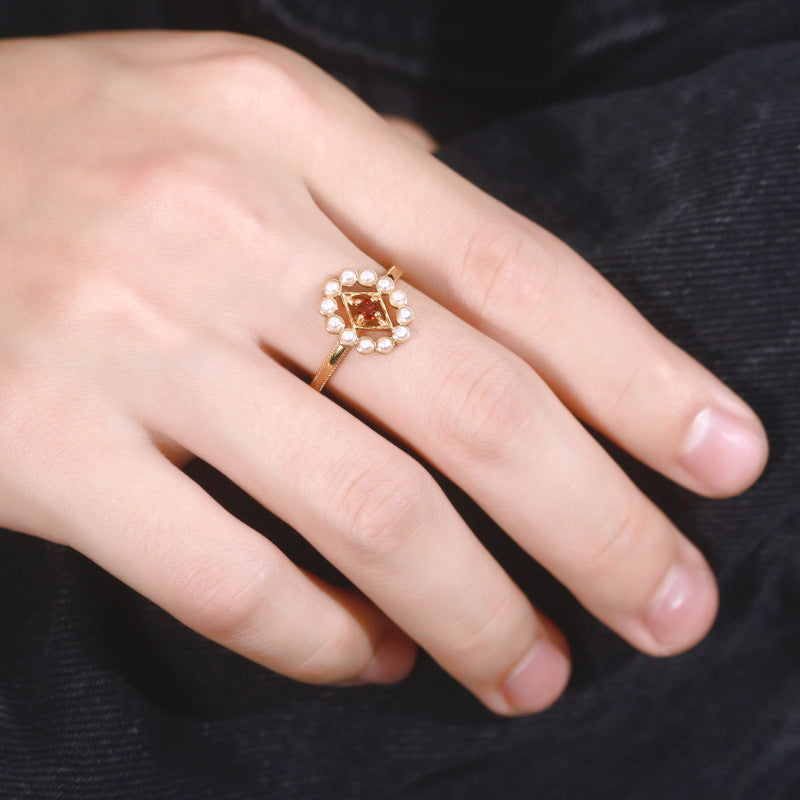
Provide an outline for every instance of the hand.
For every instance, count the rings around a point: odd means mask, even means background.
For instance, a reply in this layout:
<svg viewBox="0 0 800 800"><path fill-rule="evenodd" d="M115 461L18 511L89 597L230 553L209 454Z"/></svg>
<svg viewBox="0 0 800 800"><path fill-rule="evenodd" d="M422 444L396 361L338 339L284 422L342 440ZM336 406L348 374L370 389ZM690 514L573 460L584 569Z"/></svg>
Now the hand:
<svg viewBox="0 0 800 800"><path fill-rule="evenodd" d="M281 47L230 34L137 33L10 41L0 45L0 152L5 165L0 203L0 524L74 547L204 635L287 676L310 682L395 681L409 671L417 642L490 708L503 715L539 710L557 698L568 678L569 656L563 637L528 601L462 521L432 477L417 462L281 365L290 361L311 377L333 344L317 309L323 282L343 267L399 264L416 318L411 341L387 357L352 354L328 386L362 416L374 417L462 487L523 547L567 586L588 609L637 648L656 655L682 651L705 635L717 605L714 580L702 556L634 485L574 417L574 413L649 465L695 492L719 497L740 491L755 479L767 459L764 431L748 407L700 365L657 333L606 281L560 241L460 178L304 59ZM190 453L207 460L299 531L364 593L332 587L295 566L268 540L230 515L175 466Z"/></svg>

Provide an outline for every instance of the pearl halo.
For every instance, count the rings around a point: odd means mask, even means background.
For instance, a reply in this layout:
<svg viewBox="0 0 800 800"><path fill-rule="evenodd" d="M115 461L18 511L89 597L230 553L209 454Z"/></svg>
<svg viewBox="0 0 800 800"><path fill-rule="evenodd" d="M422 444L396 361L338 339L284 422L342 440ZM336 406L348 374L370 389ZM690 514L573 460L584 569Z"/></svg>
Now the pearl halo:
<svg viewBox="0 0 800 800"><path fill-rule="evenodd" d="M359 271L352 268L345 268L338 274L325 281L318 312L325 317L325 330L336 335L340 344L364 354L376 352L387 354L410 338L409 324L413 319L413 313L407 304L408 300L405 292L396 288L395 279L387 273L380 275L371 267ZM370 330L380 335L377 339L369 335Z"/></svg>

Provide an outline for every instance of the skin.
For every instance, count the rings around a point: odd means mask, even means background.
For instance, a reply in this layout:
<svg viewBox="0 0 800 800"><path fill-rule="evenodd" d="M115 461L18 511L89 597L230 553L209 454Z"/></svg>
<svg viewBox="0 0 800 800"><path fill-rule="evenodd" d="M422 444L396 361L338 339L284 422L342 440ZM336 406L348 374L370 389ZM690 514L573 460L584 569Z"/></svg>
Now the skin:
<svg viewBox="0 0 800 800"><path fill-rule="evenodd" d="M461 486L530 554L562 581L590 611L635 647L654 656L681 652L701 639L712 624L717 604L715 581L702 555L634 485L578 421L585 421L658 471L700 495L725 496L744 490L761 473L768 453L763 427L750 409L708 371L654 330L597 272L559 240L473 186L432 157L429 136L385 121L308 61L277 45L230 34L136 33L9 41L0 44L0 152L6 165L0 213L0 525L74 547L206 637L285 675L311 683L391 683L409 673L419 644L490 709L506 715L539 711L559 697L569 677L568 645L476 539L426 469L362 422L375 419ZM333 344L317 309L324 281L345 266L383 270L398 263L415 317L411 340L387 356L352 354L327 386L353 413L311 389L297 374L312 376ZM177 467L193 454L210 462L305 536L362 591L337 589L293 565L269 540L231 516Z"/></svg>

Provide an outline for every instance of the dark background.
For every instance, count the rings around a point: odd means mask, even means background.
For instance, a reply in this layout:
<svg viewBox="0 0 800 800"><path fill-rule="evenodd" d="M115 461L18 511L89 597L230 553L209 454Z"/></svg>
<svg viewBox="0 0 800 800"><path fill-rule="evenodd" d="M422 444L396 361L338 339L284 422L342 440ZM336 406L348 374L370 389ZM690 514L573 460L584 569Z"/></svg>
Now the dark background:
<svg viewBox="0 0 800 800"><path fill-rule="evenodd" d="M614 451L630 474L707 554L721 582L721 616L706 640L684 656L658 661L633 650L586 613L443 476L437 476L465 518L521 585L567 632L575 657L574 676L563 700L541 715L511 720L494 717L423 655L411 678L396 686L341 690L306 686L284 679L206 641L69 549L10 532L0 535L0 794L4 798L437 798L654 798L789 799L800 791L800 440L800 279L796 265L800 233L800 4L793 2L658 2L652 0L516 3L512 2L248 0L239 4L54 2L0 3L0 24L6 36L127 27L227 28L265 35L299 49L335 74L381 111L404 114L426 125L443 144L437 157L571 243L617 285L659 328L706 364L752 404L767 425L773 452L760 484L741 497L716 502L695 497ZM331 573L297 535L201 462L187 469L234 511L278 542L302 564Z"/></svg>

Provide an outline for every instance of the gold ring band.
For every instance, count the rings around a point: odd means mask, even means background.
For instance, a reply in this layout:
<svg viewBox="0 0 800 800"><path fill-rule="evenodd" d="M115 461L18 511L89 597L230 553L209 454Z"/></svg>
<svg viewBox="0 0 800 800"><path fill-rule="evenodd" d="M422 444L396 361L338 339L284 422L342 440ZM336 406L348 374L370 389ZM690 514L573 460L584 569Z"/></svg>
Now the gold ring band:
<svg viewBox="0 0 800 800"><path fill-rule="evenodd" d="M320 302L319 311L326 319L326 330L338 336L338 340L310 383L312 388L320 392L352 348L363 354L376 352L386 354L410 338L409 324L414 319L406 294L396 286L402 275L402 270L393 265L385 274L380 276L371 267L358 272L349 268L344 269L339 275L326 281L323 288L324 296ZM384 333L377 340L368 334L371 332Z"/></svg>
<svg viewBox="0 0 800 800"><path fill-rule="evenodd" d="M326 360L320 368L311 382L311 387L316 390L321 391L337 367L344 359L350 349L344 345L337 343Z"/></svg>

